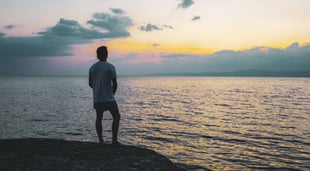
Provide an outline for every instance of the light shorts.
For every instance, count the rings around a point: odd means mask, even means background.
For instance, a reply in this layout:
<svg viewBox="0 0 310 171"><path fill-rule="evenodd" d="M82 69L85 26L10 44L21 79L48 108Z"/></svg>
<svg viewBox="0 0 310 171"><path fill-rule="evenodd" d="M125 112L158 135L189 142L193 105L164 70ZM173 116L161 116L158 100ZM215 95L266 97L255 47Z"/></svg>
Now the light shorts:
<svg viewBox="0 0 310 171"><path fill-rule="evenodd" d="M116 101L111 101L113 102L94 102L94 109L106 111L109 111L114 110L118 108Z"/></svg>

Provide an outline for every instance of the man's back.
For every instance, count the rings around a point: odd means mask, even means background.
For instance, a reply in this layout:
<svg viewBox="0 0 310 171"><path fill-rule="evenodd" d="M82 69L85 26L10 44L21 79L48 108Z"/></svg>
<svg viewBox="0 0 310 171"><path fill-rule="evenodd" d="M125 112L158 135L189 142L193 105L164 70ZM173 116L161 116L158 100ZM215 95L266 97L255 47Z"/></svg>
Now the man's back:
<svg viewBox="0 0 310 171"><path fill-rule="evenodd" d="M100 144L103 144L104 140L103 141L102 126L102 120L104 111L109 111L113 117L112 128L112 145L120 145L117 139L120 119L120 115L117 103L114 98L114 94L116 93L117 87L117 81L115 67L111 64L107 62L108 55L108 51L106 46L102 46L98 47L96 51L99 62L93 64L89 70L89 86L93 89L94 107L96 111L96 130Z"/></svg>
<svg viewBox="0 0 310 171"><path fill-rule="evenodd" d="M115 100L114 97L111 82L113 78L116 78L116 73L115 69L113 65L107 62L103 61L98 61L98 62L92 65L89 71L89 76L91 80L93 91L94 102L110 102Z"/></svg>

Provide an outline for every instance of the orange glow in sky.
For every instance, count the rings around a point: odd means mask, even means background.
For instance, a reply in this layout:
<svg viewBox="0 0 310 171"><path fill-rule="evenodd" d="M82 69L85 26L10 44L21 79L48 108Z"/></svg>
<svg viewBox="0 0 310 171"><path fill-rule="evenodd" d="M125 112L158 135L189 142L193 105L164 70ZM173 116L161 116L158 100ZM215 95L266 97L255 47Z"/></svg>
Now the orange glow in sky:
<svg viewBox="0 0 310 171"><path fill-rule="evenodd" d="M310 41L310 0L304 0L212 0L192 0L193 3L179 5L187 1L177 0L142 0L93 0L89 1L81 0L48 0L44 1L32 0L25 1L9 0L3 0L0 7L1 15L7 17L0 17L0 48L3 58L13 60L25 57L54 57L53 62L79 65L86 62L96 60L95 50L99 46L104 45L108 46L110 55L115 57L116 62L135 64L142 64L149 63L160 64L164 62L174 65L173 60L182 60L184 56L189 59L196 58L199 66L199 58L205 58L218 52L227 50L235 52L264 47L260 49L277 48L283 50L298 41L298 46L303 53ZM240 68L234 68L230 70L237 70ZM193 70L198 67L192 66ZM250 66L243 66L247 69ZM201 69L206 68L201 65Z"/></svg>

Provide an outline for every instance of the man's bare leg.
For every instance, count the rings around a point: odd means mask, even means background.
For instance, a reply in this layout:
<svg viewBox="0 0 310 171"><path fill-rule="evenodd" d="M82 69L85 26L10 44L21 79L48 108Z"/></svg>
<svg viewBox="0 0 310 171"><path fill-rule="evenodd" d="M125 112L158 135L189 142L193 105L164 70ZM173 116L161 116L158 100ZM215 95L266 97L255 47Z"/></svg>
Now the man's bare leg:
<svg viewBox="0 0 310 171"><path fill-rule="evenodd" d="M112 144L115 145L119 145L120 143L118 141L118 134L120 119L120 115L119 110L116 102L115 105L110 111L112 115L113 119L112 128Z"/></svg>
<svg viewBox="0 0 310 171"><path fill-rule="evenodd" d="M97 109L96 110L96 130L100 145L101 144L103 144L104 140L103 142L102 127L102 122L103 114L103 110Z"/></svg>

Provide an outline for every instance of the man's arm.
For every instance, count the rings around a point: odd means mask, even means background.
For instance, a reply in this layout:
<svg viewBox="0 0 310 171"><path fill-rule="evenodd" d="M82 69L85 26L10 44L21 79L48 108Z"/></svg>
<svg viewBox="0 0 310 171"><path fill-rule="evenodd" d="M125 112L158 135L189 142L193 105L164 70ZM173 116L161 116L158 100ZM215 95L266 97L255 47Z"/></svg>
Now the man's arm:
<svg viewBox="0 0 310 171"><path fill-rule="evenodd" d="M114 95L115 95L117 88L118 84L117 86L117 78L115 77L116 78L112 78L112 90Z"/></svg>
<svg viewBox="0 0 310 171"><path fill-rule="evenodd" d="M93 88L92 83L92 81L89 75L89 85L92 89Z"/></svg>
<svg viewBox="0 0 310 171"><path fill-rule="evenodd" d="M93 88L91 76L91 67L89 70L88 79L89 77L88 81L89 87Z"/></svg>

